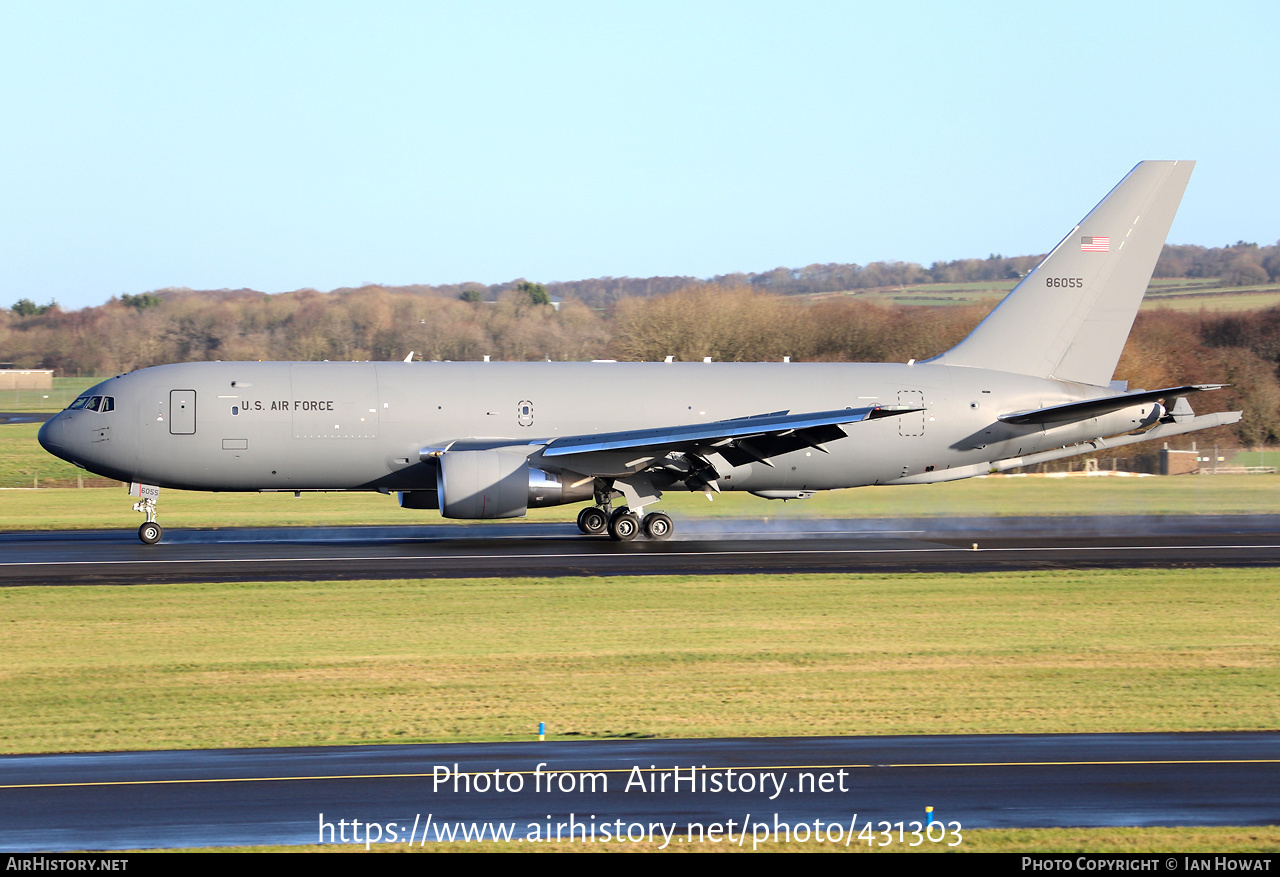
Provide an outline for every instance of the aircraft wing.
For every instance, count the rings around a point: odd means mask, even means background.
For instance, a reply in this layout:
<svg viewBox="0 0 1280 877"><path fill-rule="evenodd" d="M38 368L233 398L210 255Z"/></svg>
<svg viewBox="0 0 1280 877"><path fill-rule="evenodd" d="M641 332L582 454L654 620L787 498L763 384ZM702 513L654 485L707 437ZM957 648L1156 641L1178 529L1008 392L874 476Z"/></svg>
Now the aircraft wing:
<svg viewBox="0 0 1280 877"><path fill-rule="evenodd" d="M1203 385L1187 385L1151 391L1128 393L1020 412L999 415L997 419L1003 422L1016 424L1055 423L1084 420L1149 402L1185 396L1191 393L1222 388L1226 384L1207 384Z"/></svg>
<svg viewBox="0 0 1280 877"><path fill-rule="evenodd" d="M638 457L657 457L672 453L717 453L733 465L760 462L771 465L768 458L808 447L825 452L824 443L846 437L841 425L909 413L920 408L878 406L799 414L785 411L706 423L565 437L551 440L540 453L544 457L568 457L606 452L635 452Z"/></svg>

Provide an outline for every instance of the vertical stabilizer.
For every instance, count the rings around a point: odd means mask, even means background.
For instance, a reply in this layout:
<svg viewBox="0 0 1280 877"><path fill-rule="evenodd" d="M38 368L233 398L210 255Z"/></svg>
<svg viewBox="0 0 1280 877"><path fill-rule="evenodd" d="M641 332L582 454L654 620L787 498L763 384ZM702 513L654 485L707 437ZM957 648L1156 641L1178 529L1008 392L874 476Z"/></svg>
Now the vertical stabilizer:
<svg viewBox="0 0 1280 877"><path fill-rule="evenodd" d="M1112 376L1195 163L1188 161L1146 161L1138 164L960 344L931 361L943 364L974 367L1104 386Z"/></svg>

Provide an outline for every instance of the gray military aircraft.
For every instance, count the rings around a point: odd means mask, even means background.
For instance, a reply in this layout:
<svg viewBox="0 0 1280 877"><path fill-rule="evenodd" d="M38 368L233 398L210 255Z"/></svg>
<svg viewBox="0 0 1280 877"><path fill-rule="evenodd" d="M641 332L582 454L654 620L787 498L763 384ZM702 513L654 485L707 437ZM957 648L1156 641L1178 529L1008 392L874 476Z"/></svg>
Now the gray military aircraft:
<svg viewBox="0 0 1280 877"><path fill-rule="evenodd" d="M393 491L408 509L438 509L447 518L480 519L522 517L529 508L591 501L577 517L581 531L622 540L668 538L674 529L670 517L650 508L667 491L747 491L767 499L801 499L817 491L877 484L922 484L954 480L1237 422L1241 411L1195 416L1186 397L1222 384L1131 391L1112 376L1194 164L1186 161L1149 161L1138 164L960 344L933 359L903 364L675 363L199 362L148 368L100 382L43 426L38 439L47 451L101 476L128 482L146 521L138 531L143 543L161 540L155 507L160 487L208 491Z"/></svg>

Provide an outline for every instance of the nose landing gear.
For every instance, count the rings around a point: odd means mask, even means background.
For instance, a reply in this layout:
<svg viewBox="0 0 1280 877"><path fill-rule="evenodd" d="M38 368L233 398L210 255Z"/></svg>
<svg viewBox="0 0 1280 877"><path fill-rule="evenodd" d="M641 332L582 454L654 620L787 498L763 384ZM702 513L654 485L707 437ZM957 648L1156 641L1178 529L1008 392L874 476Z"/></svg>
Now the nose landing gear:
<svg viewBox="0 0 1280 877"><path fill-rule="evenodd" d="M143 513L146 517L146 521L139 527L138 534L140 540L146 544L156 544L163 538L163 529L156 521L156 509L159 491L158 487L148 485L130 484L130 495L139 497L139 501L133 505L133 510Z"/></svg>

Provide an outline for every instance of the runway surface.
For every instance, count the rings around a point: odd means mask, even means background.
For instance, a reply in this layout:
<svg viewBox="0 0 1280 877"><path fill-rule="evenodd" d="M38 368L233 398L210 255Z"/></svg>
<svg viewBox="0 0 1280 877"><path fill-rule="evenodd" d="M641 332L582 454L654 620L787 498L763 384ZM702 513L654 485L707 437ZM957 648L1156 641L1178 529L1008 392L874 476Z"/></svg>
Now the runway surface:
<svg viewBox="0 0 1280 877"><path fill-rule="evenodd" d="M56 412L52 413L38 412L0 412L0 425L6 424L31 423L43 423L55 416Z"/></svg>
<svg viewBox="0 0 1280 877"><path fill-rule="evenodd" d="M927 805L948 832L994 827L1275 824L1280 818L1280 732L1252 733L668 740L422 745L13 756L0 758L0 819L3 849L13 852L219 845L294 844L366 839L369 823L377 823L383 842L405 843L435 840L464 823L490 824L518 839L565 832L577 822L576 839L611 837L660 825L682 835L692 822L738 835L744 825L805 824L846 838L871 822L879 845L881 822L893 824L891 843L911 842L911 822L923 822ZM904 822L905 840L898 840L897 823Z"/></svg>
<svg viewBox="0 0 1280 877"><path fill-rule="evenodd" d="M1111 516L1101 517L930 519L677 519L677 536L669 541L618 543L604 537L585 537L571 524L518 523L376 527L306 527L167 530L161 545L143 546L133 530L0 533L0 585L131 584L173 582L320 579L729 573L968 571L1155 567L1266 566L1280 565L1280 516Z"/></svg>

